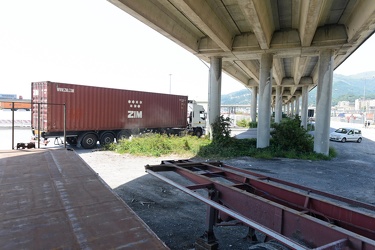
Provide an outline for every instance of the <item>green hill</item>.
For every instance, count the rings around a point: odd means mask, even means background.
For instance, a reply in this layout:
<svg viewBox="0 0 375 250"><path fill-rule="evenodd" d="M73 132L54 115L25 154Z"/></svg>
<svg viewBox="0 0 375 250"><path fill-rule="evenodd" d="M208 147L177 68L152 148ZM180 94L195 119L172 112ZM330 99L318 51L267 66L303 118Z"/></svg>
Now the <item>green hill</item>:
<svg viewBox="0 0 375 250"><path fill-rule="evenodd" d="M336 74L335 73L333 77L332 106L336 105L340 101L348 101L353 102L357 99L365 98L368 99L375 99L375 71L371 71L353 75L347 76ZM233 104L240 105L250 105L252 96L252 93L250 89L245 89L238 91L227 94L221 96L221 105L229 105ZM317 88L315 88L309 92L309 105L316 106L316 94Z"/></svg>

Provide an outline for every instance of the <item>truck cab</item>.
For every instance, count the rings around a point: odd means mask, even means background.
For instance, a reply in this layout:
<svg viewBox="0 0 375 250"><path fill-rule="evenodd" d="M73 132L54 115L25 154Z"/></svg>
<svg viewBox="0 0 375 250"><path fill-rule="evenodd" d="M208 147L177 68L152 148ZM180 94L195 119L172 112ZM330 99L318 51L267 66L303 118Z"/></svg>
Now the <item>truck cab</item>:
<svg viewBox="0 0 375 250"><path fill-rule="evenodd" d="M188 103L188 127L193 133L195 135L199 137L204 134L206 126L206 122L207 114L203 106L198 104L197 103L197 102L193 100L189 100Z"/></svg>

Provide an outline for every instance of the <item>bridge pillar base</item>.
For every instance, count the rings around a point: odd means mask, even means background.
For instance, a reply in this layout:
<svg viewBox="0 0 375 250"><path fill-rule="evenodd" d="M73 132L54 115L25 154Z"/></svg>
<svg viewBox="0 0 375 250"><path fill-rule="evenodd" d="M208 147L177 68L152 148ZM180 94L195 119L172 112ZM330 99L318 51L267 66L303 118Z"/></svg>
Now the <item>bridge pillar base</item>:
<svg viewBox="0 0 375 250"><path fill-rule="evenodd" d="M217 250L219 245L213 233L206 232L205 234L196 240L195 245L195 249L198 250Z"/></svg>

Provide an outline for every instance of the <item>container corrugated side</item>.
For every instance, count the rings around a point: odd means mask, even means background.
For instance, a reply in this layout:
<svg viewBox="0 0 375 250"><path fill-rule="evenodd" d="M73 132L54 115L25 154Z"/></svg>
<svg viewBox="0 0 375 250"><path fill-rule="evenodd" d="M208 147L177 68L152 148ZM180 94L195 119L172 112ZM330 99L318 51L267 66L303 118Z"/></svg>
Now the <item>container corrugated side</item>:
<svg viewBox="0 0 375 250"><path fill-rule="evenodd" d="M47 132L53 132L62 131L63 127L63 107L61 104L66 104L66 117L67 131L108 130L143 128L156 128L185 127L187 124L187 96L171 95L155 93L115 89L98 87L52 82L40 82L38 83L32 83L32 89L46 90L44 95L37 98L33 97L33 101L38 101L48 103L44 109L43 117L43 130ZM37 106L33 104L33 109Z"/></svg>

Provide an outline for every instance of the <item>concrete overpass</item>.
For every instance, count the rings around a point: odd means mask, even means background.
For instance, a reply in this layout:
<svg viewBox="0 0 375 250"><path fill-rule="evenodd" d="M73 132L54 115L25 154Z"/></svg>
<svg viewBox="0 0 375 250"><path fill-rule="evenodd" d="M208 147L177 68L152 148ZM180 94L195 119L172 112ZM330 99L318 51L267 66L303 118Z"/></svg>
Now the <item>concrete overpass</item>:
<svg viewBox="0 0 375 250"><path fill-rule="evenodd" d="M221 78L223 70L253 91L252 110L252 120L256 119L255 113L258 107L258 121L257 148L269 147L271 107L275 109L275 122L281 122L282 105L288 105L297 111L301 102L301 117L303 126L307 126L307 115L308 91L317 86L316 127L314 149L317 153L329 154L329 133L333 70L347 58L368 38L375 32L375 5L373 0L225 0L108 0L110 2L178 44L201 59L210 64L209 77L208 118L211 123L220 115Z"/></svg>

